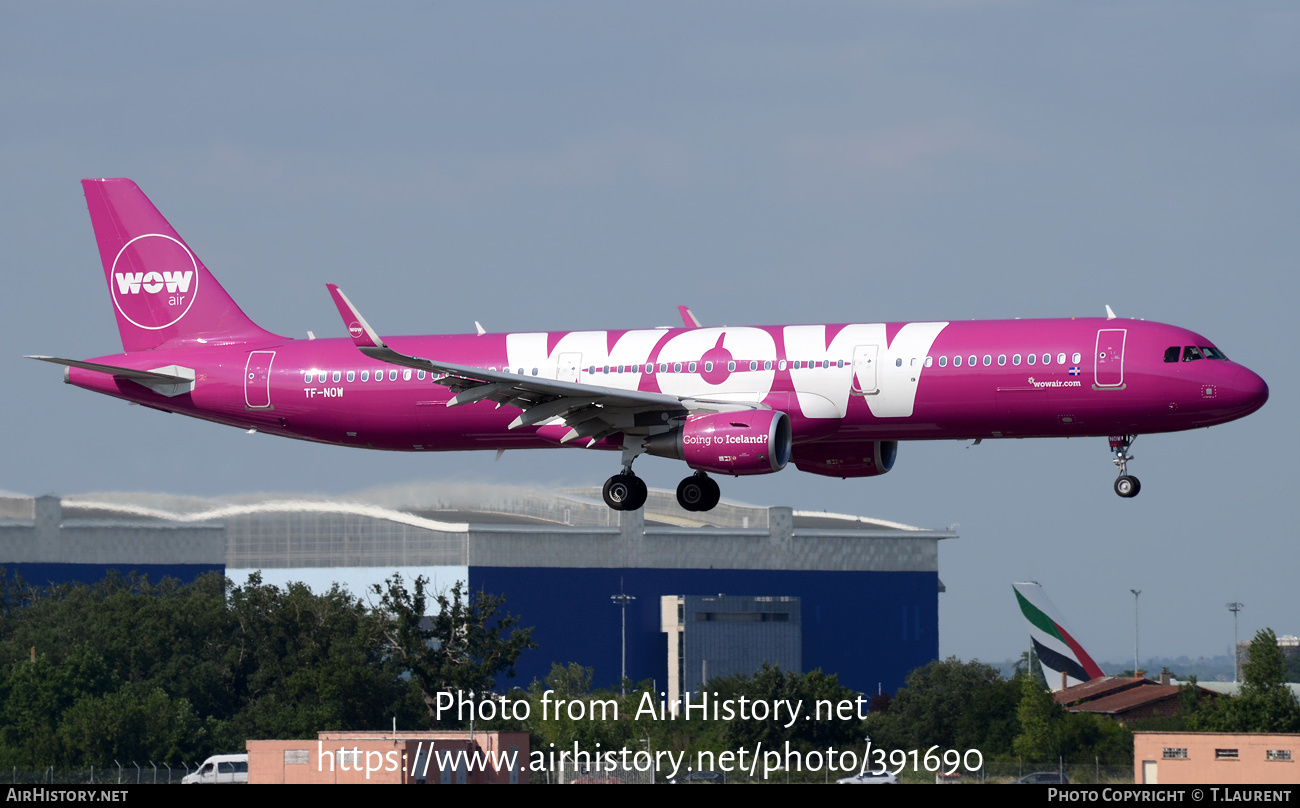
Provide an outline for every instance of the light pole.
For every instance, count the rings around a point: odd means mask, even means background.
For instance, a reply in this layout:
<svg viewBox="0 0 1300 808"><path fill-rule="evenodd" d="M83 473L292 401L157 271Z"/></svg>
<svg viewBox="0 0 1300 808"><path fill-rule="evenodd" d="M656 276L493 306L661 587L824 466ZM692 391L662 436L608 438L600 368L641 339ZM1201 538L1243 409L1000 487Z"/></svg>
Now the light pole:
<svg viewBox="0 0 1300 808"><path fill-rule="evenodd" d="M620 576L620 593L611 597L611 601L621 608L622 616L621 666L621 679L620 683L622 695L626 695L626 689L625 684L627 679L626 672L626 609L629 604L636 599L635 596L628 595L623 592L623 580Z"/></svg>
<svg viewBox="0 0 1300 808"><path fill-rule="evenodd" d="M1239 660L1238 645L1238 613L1244 608L1244 604L1239 602L1231 602L1225 605L1233 614L1234 626L1233 656L1234 662L1234 684L1238 681Z"/></svg>
<svg viewBox="0 0 1300 808"><path fill-rule="evenodd" d="M1135 629L1134 652L1134 663L1133 674L1136 678L1139 674L1139 611L1138 607L1141 590L1135 589L1130 590L1135 599Z"/></svg>

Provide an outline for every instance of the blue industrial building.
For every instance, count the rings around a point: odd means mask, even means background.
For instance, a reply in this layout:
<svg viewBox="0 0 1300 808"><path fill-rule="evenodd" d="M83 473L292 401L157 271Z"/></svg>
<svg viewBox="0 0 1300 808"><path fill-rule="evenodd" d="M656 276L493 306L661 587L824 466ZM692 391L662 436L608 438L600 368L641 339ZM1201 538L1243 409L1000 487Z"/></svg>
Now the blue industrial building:
<svg viewBox="0 0 1300 808"><path fill-rule="evenodd" d="M429 576L436 590L465 579L471 588L506 596L506 610L519 615L540 647L523 655L514 681L500 683L502 689L545 678L553 663L591 666L596 686L615 686L624 667L623 609L611 598L626 594L626 673L633 682L651 679L665 692L672 674L688 685L750 665L770 633L775 662L837 674L842 684L863 692L896 691L910 671L938 657L938 541L956 537L950 530L926 530L864 517L725 503L707 513L680 510L671 492L652 491L644 511L618 513L605 507L597 491L554 492L486 486L425 484L368 491L345 498L251 495L221 501L149 493L5 499L0 505L0 566L16 569L31 582L100 579L108 568L190 580L208 570L223 570L238 583L257 570L268 583L306 582L318 590L338 581L359 596L394 573ZM690 620L736 620L750 654L724 654L727 625L711 626L713 651L675 636L696 630L665 611L681 599L719 595L790 604L787 615L713 611L690 611Z"/></svg>

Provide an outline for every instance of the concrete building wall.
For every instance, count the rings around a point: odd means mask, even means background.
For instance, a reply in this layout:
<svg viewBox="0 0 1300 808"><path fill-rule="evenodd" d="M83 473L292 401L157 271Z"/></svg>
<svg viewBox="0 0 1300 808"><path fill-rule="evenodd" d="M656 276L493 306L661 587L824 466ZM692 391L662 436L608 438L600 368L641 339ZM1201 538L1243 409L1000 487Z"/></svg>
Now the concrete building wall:
<svg viewBox="0 0 1300 808"><path fill-rule="evenodd" d="M1139 784L1300 784L1300 734L1236 733L1171 733L1138 731L1134 735L1134 781Z"/></svg>

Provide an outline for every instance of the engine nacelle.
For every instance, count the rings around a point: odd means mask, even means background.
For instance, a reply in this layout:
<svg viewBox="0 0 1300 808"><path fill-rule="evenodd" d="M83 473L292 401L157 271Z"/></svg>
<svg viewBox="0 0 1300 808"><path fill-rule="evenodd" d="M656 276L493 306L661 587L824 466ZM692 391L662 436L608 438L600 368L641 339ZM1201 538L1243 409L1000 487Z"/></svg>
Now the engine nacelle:
<svg viewBox="0 0 1300 808"><path fill-rule="evenodd" d="M845 478L878 476L889 472L896 460L898 441L873 441L869 442L820 442L798 446L795 450L794 463L799 470L824 476Z"/></svg>
<svg viewBox="0 0 1300 808"><path fill-rule="evenodd" d="M747 410L688 416L683 426L666 433L651 436L644 444L648 453L683 460L693 469L735 476L773 473L782 470L790 460L792 449L792 431L789 417L783 412L768 410Z"/></svg>

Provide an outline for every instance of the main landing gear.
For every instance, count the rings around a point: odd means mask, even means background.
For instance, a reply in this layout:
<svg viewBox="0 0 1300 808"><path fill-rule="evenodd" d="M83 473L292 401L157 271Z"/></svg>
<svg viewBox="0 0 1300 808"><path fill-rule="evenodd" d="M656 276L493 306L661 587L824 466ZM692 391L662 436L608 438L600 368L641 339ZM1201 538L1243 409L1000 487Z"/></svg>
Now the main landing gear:
<svg viewBox="0 0 1300 808"><path fill-rule="evenodd" d="M648 497L648 490L645 482L634 474L628 466L624 472L613 476L607 480L603 487L602 493L605 502L612 510L627 511L637 510L643 507Z"/></svg>
<svg viewBox="0 0 1300 808"><path fill-rule="evenodd" d="M609 478L603 486L602 494L605 502L611 509L619 511L633 511L642 508L647 501L648 491L646 484L632 472L632 462L646 450L639 439L629 438L624 440L623 453L623 471ZM678 503L684 510L698 512L712 510L720 500L720 489L717 483L700 470L693 475L682 480L676 491Z"/></svg>
<svg viewBox="0 0 1300 808"><path fill-rule="evenodd" d="M678 503L684 510L698 512L711 510L717 505L720 499L720 488L717 483L703 472L696 472L695 474L682 480L677 487L676 495Z"/></svg>
<svg viewBox="0 0 1300 808"><path fill-rule="evenodd" d="M1140 491L1141 487L1140 482L1136 477L1128 475L1126 466L1127 462L1135 458L1127 453L1131 445L1136 440L1137 435L1126 435L1116 436L1112 435L1109 439L1110 448L1114 456L1113 462L1119 471L1119 475L1114 484L1114 489L1117 495L1124 498L1130 498L1136 496Z"/></svg>

